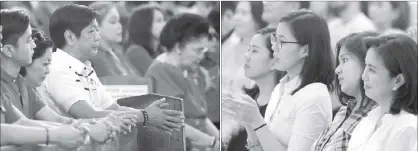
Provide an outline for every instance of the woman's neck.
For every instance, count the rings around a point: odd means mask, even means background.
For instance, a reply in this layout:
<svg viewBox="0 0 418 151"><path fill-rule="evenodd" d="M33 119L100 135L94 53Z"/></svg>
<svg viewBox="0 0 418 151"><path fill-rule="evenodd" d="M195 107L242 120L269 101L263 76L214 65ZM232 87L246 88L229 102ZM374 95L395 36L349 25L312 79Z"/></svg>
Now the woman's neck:
<svg viewBox="0 0 418 151"><path fill-rule="evenodd" d="M257 99L257 103L261 106L265 105L269 102L271 94L273 90L277 84L276 76L273 71L272 73L267 74L267 75L254 80L258 87L259 87L260 93L259 91L259 96Z"/></svg>
<svg viewBox="0 0 418 151"><path fill-rule="evenodd" d="M286 71L287 73L287 75L290 81L291 80L293 79L301 73L304 63L304 61L302 61L302 62L296 65L290 69Z"/></svg>
<svg viewBox="0 0 418 151"><path fill-rule="evenodd" d="M383 98L379 99L379 101L376 101L380 108L381 108L382 114L390 113L389 112L393 101L393 97L381 97Z"/></svg>
<svg viewBox="0 0 418 151"><path fill-rule="evenodd" d="M357 92L354 96L354 97L356 101L356 103L353 109L354 111L359 110L361 105L363 105L361 103L363 98L361 92ZM360 88L357 89L360 90Z"/></svg>

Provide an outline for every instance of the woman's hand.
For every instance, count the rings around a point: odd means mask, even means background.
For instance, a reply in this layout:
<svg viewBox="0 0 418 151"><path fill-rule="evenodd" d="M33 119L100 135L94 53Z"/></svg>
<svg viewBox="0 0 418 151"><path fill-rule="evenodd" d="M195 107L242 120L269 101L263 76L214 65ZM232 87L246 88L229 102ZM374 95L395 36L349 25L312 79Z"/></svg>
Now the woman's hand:
<svg viewBox="0 0 418 151"><path fill-rule="evenodd" d="M145 109L148 115L148 125L156 127L164 131L170 135L171 135L174 130L179 131L180 131L181 127L184 126L184 116L182 112L173 110L169 110L165 109L168 108L168 104L163 102L165 102L165 97L154 102L146 108Z"/></svg>
<svg viewBox="0 0 418 151"><path fill-rule="evenodd" d="M245 127L256 127L264 123L263 117L262 116L259 111L259 108L255 100L253 100L250 96L243 94L238 97L233 97L232 95L228 94L223 94L222 97L222 113L227 116L228 116L238 122Z"/></svg>

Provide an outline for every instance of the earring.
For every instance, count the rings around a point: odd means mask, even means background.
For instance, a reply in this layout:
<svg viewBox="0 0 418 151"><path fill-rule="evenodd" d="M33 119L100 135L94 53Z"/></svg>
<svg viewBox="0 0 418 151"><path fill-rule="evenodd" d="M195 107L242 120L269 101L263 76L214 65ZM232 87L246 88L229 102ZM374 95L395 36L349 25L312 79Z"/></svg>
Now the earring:
<svg viewBox="0 0 418 151"><path fill-rule="evenodd" d="M392 90L395 91L396 91L396 87L393 87Z"/></svg>

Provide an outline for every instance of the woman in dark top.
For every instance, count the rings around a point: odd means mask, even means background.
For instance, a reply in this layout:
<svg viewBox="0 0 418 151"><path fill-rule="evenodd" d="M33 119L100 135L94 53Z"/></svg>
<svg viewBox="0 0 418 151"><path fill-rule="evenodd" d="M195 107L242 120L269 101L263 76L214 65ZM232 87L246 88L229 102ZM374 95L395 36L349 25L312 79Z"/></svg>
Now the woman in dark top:
<svg viewBox="0 0 418 151"><path fill-rule="evenodd" d="M245 55L245 59L244 70L245 76L255 81L256 85L250 89L244 89L245 93L252 97L255 101L256 99L258 104L260 113L264 115L271 93L281 77L282 73L276 70L271 70L273 63L273 51L271 48L270 38L270 34L275 32L276 28L266 28L258 31L253 37L250 43L249 48ZM237 136L233 136L229 143L228 147L228 151L241 151L246 150L245 146L247 137L247 133L244 129L240 129ZM233 120L229 120L228 123ZM229 134L226 134L227 137ZM221 127L224 129L225 127Z"/></svg>
<svg viewBox="0 0 418 151"><path fill-rule="evenodd" d="M144 75L153 61L159 53L157 48L159 41L160 32L166 23L165 19L165 15L161 8L154 5L148 5L141 6L135 9L129 20L129 28L128 26L129 36L128 47L125 52L129 59L137 69Z"/></svg>
<svg viewBox="0 0 418 151"><path fill-rule="evenodd" d="M154 93L171 96L179 97L183 99L185 120L185 129L186 145L187 151L192 150L219 150L219 131L208 118L207 105L205 98L204 90L205 82L202 82L202 75L200 71L201 66L199 64L204 57L204 54L209 48L211 36L210 35L210 24L204 17L194 14L184 13L170 19L161 31L160 43L165 52L165 57L155 60L148 70L146 76L153 79Z"/></svg>

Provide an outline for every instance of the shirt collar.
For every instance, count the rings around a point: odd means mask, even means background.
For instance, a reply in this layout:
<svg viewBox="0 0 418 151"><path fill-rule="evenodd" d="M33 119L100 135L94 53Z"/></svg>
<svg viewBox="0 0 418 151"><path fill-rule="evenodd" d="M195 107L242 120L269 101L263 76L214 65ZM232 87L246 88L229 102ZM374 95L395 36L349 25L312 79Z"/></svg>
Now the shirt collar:
<svg viewBox="0 0 418 151"><path fill-rule="evenodd" d="M57 50L53 55L52 60L53 58L53 63L58 63L60 62L64 64L65 65L69 66L69 68L74 69L77 71L81 72L87 69L87 68L91 68L91 62L87 60L85 63L84 63L67 53L62 50L57 48Z"/></svg>
<svg viewBox="0 0 418 151"><path fill-rule="evenodd" d="M15 82L15 81L18 77L20 75L18 75L15 77L14 77L8 73L2 68L0 68L1 72L1 79L8 82Z"/></svg>
<svg viewBox="0 0 418 151"><path fill-rule="evenodd" d="M283 84L285 89L292 91L296 89L301 84L301 80L299 75L298 75L292 79L289 79L288 75L287 74L280 80L280 84L281 83Z"/></svg>

